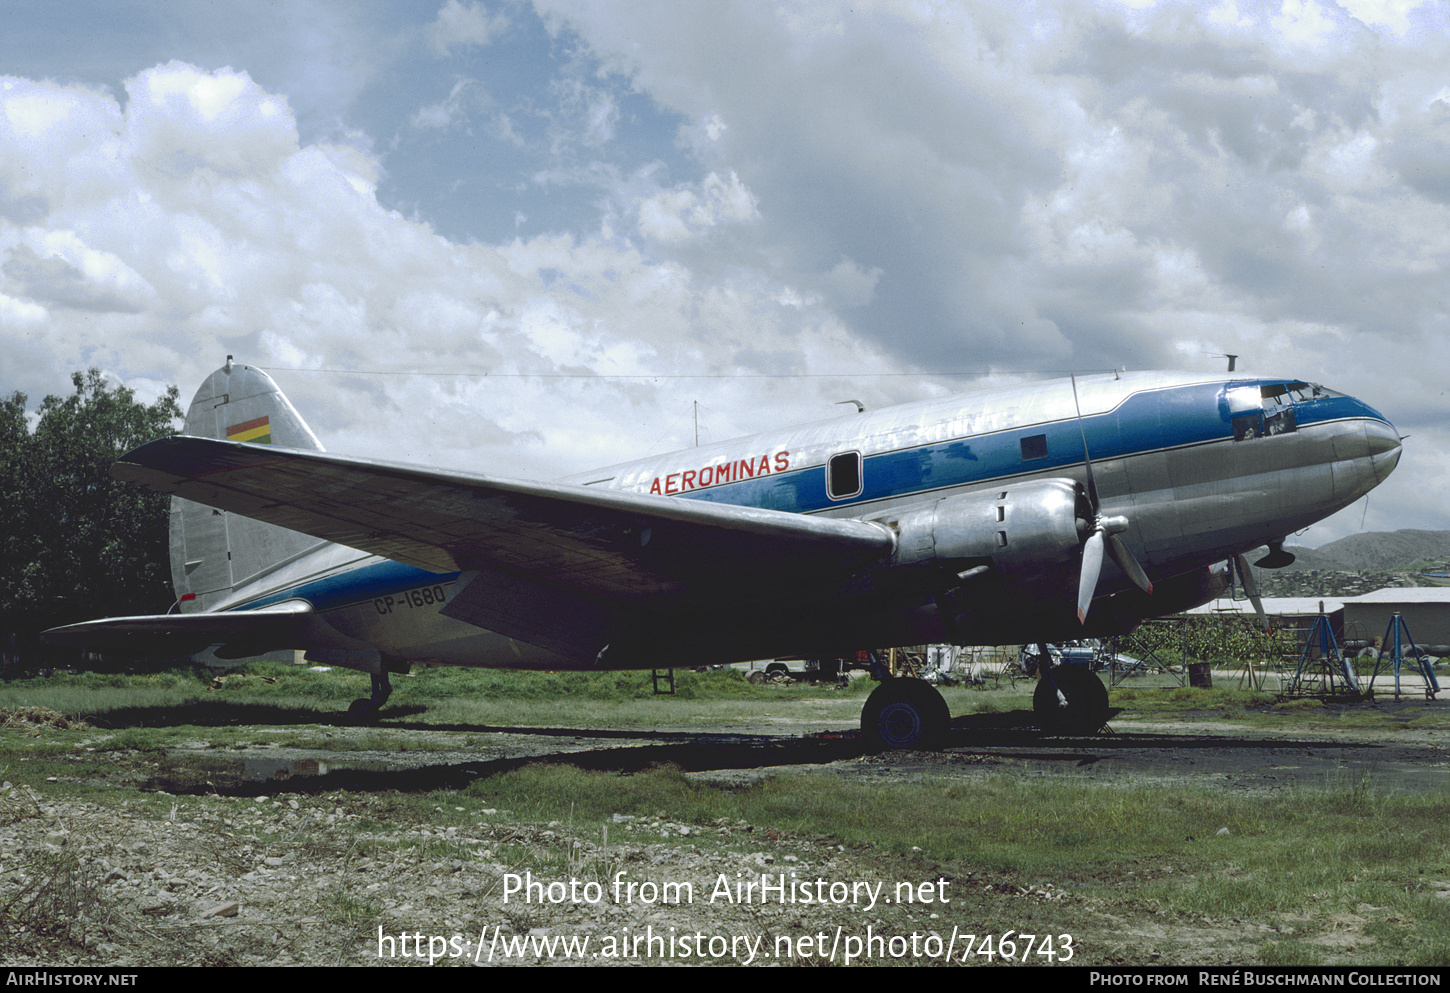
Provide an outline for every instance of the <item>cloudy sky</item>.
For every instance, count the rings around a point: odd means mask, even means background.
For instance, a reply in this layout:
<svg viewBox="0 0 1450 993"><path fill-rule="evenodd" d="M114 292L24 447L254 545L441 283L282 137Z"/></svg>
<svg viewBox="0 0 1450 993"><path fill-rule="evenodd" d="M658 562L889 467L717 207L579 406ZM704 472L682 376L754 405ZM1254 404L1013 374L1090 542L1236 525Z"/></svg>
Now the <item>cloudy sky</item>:
<svg viewBox="0 0 1450 993"><path fill-rule="evenodd" d="M269 369L331 450L525 476L552 476L691 445L696 402L702 442L844 413L848 397L875 407L981 385L1121 367L1217 371L1234 352L1243 371L1316 380L1368 400L1411 436L1399 472L1369 499L1293 540L1312 545L1364 529L1450 528L1450 418L1446 262L1450 257L1450 16L1444 3L1386 0L1184 3L631 2L627 0L255 2L148 0L66 3L7 0L0 7L0 392L67 393L70 371L95 365L148 398L175 382L185 398L227 355Z"/></svg>

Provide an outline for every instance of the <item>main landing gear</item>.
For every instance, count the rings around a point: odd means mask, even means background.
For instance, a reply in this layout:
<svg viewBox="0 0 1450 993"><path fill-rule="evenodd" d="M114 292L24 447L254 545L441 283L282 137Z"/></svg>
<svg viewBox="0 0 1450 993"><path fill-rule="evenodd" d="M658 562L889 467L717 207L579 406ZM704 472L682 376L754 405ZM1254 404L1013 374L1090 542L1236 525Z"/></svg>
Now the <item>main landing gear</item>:
<svg viewBox="0 0 1450 993"><path fill-rule="evenodd" d="M1040 678L1033 695L1033 709L1044 731L1050 734L1076 735L1091 734L1101 729L1108 719L1110 710L1108 692L1101 679L1084 667L1069 665L1060 665L1047 670Z"/></svg>
<svg viewBox="0 0 1450 993"><path fill-rule="evenodd" d="M893 677L884 679L872 693L863 708L861 718L861 730L869 751L916 748L929 750L942 747L950 721L949 709L941 695L935 688L919 679Z"/></svg>
<svg viewBox="0 0 1450 993"><path fill-rule="evenodd" d="M349 708L349 714L355 717L367 719L375 718L380 710L391 694L392 690L388 676L386 672L371 675L371 681L372 693L370 698L354 700Z"/></svg>
<svg viewBox="0 0 1450 993"><path fill-rule="evenodd" d="M862 710L861 729L868 750L874 752L897 749L935 749L943 747L950 722L949 710L941 695L933 686L914 678L886 678L871 694ZM1110 713L1108 691L1099 677L1083 666L1059 665L1046 671L1037 684L1033 698L1033 710L1043 730L1052 735L1085 735L1095 733L1107 723Z"/></svg>

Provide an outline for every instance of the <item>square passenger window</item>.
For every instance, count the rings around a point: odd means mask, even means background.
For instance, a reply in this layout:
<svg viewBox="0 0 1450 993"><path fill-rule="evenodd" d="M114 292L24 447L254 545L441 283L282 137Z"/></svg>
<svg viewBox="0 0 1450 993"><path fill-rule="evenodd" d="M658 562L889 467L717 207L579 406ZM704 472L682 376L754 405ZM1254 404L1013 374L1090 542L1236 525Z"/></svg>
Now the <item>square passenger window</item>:
<svg viewBox="0 0 1450 993"><path fill-rule="evenodd" d="M1045 458L1048 454L1046 437L1045 434L1026 437L1021 439L1021 453L1023 461Z"/></svg>
<svg viewBox="0 0 1450 993"><path fill-rule="evenodd" d="M836 454L829 459L827 467L827 492L830 499L839 500L857 496L862 492L862 457L859 451Z"/></svg>

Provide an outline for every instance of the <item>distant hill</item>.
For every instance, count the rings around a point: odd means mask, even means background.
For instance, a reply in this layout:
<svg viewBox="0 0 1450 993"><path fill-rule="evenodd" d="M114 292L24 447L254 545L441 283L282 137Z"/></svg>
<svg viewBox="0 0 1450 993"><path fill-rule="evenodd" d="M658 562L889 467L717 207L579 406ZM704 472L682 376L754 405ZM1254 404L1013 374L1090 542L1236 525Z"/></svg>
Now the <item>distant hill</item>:
<svg viewBox="0 0 1450 993"><path fill-rule="evenodd" d="M1337 599L1360 596L1382 589L1396 587L1411 587L1434 584L1418 581L1419 577L1414 572L1362 570L1299 570L1288 568L1280 570L1254 570L1260 594L1265 597L1291 597L1308 598L1321 597Z"/></svg>
<svg viewBox="0 0 1450 993"><path fill-rule="evenodd" d="M1261 594L1270 597L1352 597L1388 587L1407 587L1438 584L1422 577L1419 570L1439 565L1438 571L1450 571L1450 531L1401 530L1353 535L1314 549L1286 546L1297 557L1293 565L1277 570L1253 569ZM1252 561L1260 556L1251 552L1248 557Z"/></svg>
<svg viewBox="0 0 1450 993"><path fill-rule="evenodd" d="M1421 568L1429 564L1445 566L1450 563L1450 531L1407 530L1391 532L1376 532L1348 536L1315 549L1291 547L1297 561L1287 570L1324 570L1357 571L1364 570L1401 571Z"/></svg>

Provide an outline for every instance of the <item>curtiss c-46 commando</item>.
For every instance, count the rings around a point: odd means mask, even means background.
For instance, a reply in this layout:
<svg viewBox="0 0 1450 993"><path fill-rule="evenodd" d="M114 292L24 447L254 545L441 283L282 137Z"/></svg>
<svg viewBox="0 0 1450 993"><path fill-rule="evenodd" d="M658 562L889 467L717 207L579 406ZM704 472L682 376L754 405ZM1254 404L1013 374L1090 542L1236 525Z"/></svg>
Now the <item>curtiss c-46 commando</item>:
<svg viewBox="0 0 1450 993"><path fill-rule="evenodd" d="M533 482L328 454L266 372L229 360L200 387L186 417L185 434L142 445L113 465L113 476L171 494L171 559L178 606L168 615L103 619L50 630L49 643L172 658L215 645L224 658L297 648L310 660L371 673L374 692L353 708L375 713L391 691L387 675L417 663L549 670L638 669L727 663L774 656L851 652L861 645L1044 643L1126 632L1143 619L1206 603L1246 569L1244 554L1267 544L1266 566L1285 564L1284 537L1351 504L1387 477L1400 456L1400 437L1386 418L1355 398L1298 379L1165 373L1109 374L982 391L851 415L614 466L555 482ZM940 694L918 679L885 680L863 707L862 731L877 748L940 744L950 718ZM1075 666L1043 667L1034 707L1049 730L1094 731L1108 718L1108 693L1097 677Z"/></svg>

